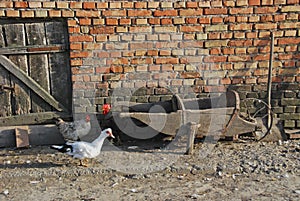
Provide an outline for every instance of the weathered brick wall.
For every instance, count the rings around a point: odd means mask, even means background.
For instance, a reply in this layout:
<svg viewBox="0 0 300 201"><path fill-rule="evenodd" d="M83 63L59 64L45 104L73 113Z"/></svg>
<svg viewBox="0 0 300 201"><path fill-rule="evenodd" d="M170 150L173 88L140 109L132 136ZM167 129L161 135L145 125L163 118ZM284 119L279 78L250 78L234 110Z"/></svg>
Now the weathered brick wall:
<svg viewBox="0 0 300 201"><path fill-rule="evenodd" d="M66 18L69 30L70 52L72 74L75 112L96 112L98 107L107 102L111 102L113 98L126 99L130 98L140 102L156 101L168 98L171 93L192 94L201 94L224 91L228 89L236 89L242 98L251 97L262 99L266 98L268 72L270 49L270 32L274 32L275 40L273 71L273 98L272 103L277 116L284 120L285 127L300 127L300 67L300 7L299 0L217 0L203 1L173 1L154 2L150 1L126 2L106 2L88 1L84 2L70 1L25 1L0 1L0 18Z"/></svg>

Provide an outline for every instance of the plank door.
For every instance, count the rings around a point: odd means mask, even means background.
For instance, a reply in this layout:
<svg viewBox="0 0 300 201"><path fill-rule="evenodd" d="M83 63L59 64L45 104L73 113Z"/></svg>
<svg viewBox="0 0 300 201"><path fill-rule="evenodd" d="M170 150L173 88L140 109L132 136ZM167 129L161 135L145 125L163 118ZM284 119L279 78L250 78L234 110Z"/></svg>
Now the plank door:
<svg viewBox="0 0 300 201"><path fill-rule="evenodd" d="M0 20L0 103L0 126L5 126L31 124L41 124L51 122L53 117L71 117L72 105L72 96L71 73L69 62L68 38L67 25L64 20L59 20L53 21L49 20L39 21L35 20L27 21L26 20L20 21Z"/></svg>

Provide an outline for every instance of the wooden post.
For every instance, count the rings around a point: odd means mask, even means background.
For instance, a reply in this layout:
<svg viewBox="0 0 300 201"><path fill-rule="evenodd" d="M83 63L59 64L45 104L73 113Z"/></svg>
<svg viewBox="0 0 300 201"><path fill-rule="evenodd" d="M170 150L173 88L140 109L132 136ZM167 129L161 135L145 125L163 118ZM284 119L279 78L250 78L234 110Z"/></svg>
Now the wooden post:
<svg viewBox="0 0 300 201"><path fill-rule="evenodd" d="M188 138L187 147L187 149L186 154L189 155L193 153L194 140L195 138L197 128L198 130L199 125L194 122L188 122L186 125Z"/></svg>
<svg viewBox="0 0 300 201"><path fill-rule="evenodd" d="M28 126L23 126L15 128L16 142L16 147L20 148L23 147L29 147L29 141L28 130Z"/></svg>
<svg viewBox="0 0 300 201"><path fill-rule="evenodd" d="M274 40L274 34L275 33L271 32L271 39L270 56L269 64L268 77L268 86L267 90L268 98L268 124L267 122L268 129L271 125L271 99L272 83L272 76L273 62Z"/></svg>

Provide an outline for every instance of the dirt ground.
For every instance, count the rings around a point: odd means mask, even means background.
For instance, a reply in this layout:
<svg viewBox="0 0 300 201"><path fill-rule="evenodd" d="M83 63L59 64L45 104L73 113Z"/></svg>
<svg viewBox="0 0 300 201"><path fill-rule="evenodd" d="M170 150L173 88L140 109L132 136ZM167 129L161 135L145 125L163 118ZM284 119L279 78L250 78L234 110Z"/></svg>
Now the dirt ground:
<svg viewBox="0 0 300 201"><path fill-rule="evenodd" d="M142 143L133 141L129 144L116 147L107 142L104 147L99 157L91 162L89 167L77 166L75 161L63 154L50 149L46 146L32 147L28 149L0 149L0 200L13 200L17 201L30 200L34 201L83 200L87 201L92 200L153 200L157 201L186 200L293 200L300 200L300 140L268 143L264 142L253 142L249 141L245 143L221 142L210 142L204 141L196 143L194 153L190 155L184 155L185 146L178 143L162 144L146 141Z"/></svg>

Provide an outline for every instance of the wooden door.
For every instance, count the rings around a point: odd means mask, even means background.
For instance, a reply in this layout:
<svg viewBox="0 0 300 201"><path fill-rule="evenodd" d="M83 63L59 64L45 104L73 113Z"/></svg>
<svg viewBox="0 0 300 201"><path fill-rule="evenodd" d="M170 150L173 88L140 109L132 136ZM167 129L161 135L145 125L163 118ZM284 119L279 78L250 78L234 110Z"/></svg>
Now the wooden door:
<svg viewBox="0 0 300 201"><path fill-rule="evenodd" d="M48 20L40 21L35 20L27 21L22 21L0 20L0 126L34 124L39 124L51 122L52 118L60 116L67 118L71 117L72 103L71 73L69 64L68 37L67 26L66 22L62 20L52 21Z"/></svg>

